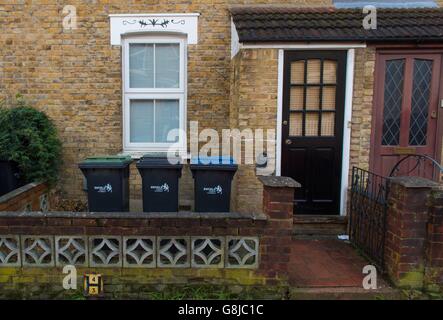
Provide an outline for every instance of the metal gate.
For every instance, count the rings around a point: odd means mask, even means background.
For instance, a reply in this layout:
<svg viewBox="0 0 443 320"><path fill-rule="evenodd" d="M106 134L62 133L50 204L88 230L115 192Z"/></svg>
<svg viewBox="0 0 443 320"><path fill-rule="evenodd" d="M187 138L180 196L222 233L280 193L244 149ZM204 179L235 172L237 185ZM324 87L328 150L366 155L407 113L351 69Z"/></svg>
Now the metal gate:
<svg viewBox="0 0 443 320"><path fill-rule="evenodd" d="M384 249L386 226L387 203L389 186L387 178L357 167L353 167L350 202L350 210L349 231L350 241L356 246L381 270L383 270L384 262Z"/></svg>

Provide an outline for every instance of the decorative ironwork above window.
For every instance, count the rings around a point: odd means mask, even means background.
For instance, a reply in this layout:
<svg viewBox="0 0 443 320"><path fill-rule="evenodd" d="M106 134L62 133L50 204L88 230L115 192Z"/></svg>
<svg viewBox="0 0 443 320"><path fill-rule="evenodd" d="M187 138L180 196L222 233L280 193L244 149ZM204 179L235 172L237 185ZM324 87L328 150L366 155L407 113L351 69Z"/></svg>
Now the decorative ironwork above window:
<svg viewBox="0 0 443 320"><path fill-rule="evenodd" d="M171 32L185 34L187 35L187 44L197 44L198 38L198 19L199 13L183 13L181 14L152 14L148 15L144 14L140 15L136 14L114 14L110 15L111 45L121 45L121 41L122 35L133 34L141 32Z"/></svg>

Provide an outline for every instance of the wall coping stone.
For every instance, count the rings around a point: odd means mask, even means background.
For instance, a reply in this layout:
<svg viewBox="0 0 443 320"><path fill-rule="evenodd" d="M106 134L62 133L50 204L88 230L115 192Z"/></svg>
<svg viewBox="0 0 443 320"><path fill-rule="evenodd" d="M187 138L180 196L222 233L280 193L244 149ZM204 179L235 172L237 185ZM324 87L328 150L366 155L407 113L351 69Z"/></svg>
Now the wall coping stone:
<svg viewBox="0 0 443 320"><path fill-rule="evenodd" d="M31 212L19 211L7 211L1 212L0 210L0 218L73 218L96 219L104 218L109 219L190 219L239 219L262 220L266 220L268 219L266 215L262 213L247 213L225 212L210 212L206 213L192 212L151 212L147 213L141 212L39 212L35 211Z"/></svg>
<svg viewBox="0 0 443 320"><path fill-rule="evenodd" d="M419 177L407 176L403 176L401 177L392 177L388 178L391 182L395 183L407 188L430 188L435 187L440 185L436 182L425 178Z"/></svg>
<svg viewBox="0 0 443 320"><path fill-rule="evenodd" d="M36 187L37 187L44 184L42 183L32 182L13 190L8 193L5 194L0 197L0 203L6 202L18 196L19 195L31 190Z"/></svg>
<svg viewBox="0 0 443 320"><path fill-rule="evenodd" d="M264 186L269 187L280 188L284 187L291 188L300 188L301 184L289 177L279 176L258 176L258 178L262 183Z"/></svg>

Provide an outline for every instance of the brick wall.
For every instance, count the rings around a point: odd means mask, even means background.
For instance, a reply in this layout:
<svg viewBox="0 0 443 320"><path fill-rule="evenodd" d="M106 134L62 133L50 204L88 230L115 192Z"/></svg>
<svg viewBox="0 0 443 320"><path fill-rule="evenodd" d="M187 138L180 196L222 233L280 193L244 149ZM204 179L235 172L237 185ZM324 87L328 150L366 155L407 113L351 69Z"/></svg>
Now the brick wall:
<svg viewBox="0 0 443 320"><path fill-rule="evenodd" d="M374 87L375 53L375 48L368 47L368 48L355 49L354 91L353 96L353 102L350 153L350 171L355 166L365 169L369 169L369 154L371 147L370 143L371 135L371 126L372 118Z"/></svg>
<svg viewBox="0 0 443 320"><path fill-rule="evenodd" d="M391 186L387 216L385 247L385 264L387 272L393 282L398 286L432 290L443 287L443 244L442 193L441 185L426 179L414 177L398 177L391 180Z"/></svg>
<svg viewBox="0 0 443 320"><path fill-rule="evenodd" d="M429 213L427 229L427 240L425 256L427 263L424 282L425 286L430 290L434 291L443 289L443 190L440 188L435 188L431 193L429 199Z"/></svg>
<svg viewBox="0 0 443 320"><path fill-rule="evenodd" d="M102 267L92 266L87 267L79 266L78 270L79 274L96 272L104 275L106 297L123 297L130 294L140 296L141 292L146 293L158 290L158 286L170 284L210 284L268 288L275 287L279 288L288 286L287 275L291 241L293 205L292 201L295 183L291 178L278 178L271 181L264 181L263 204L265 214L248 215L230 214L179 213L174 215L168 214L114 213L83 213L61 212L44 213L32 212L26 213L4 212L0 219L0 240L10 240L14 238L21 244L22 259L26 259L23 250L25 239L42 237L48 241L48 250L53 250L56 236L86 238L86 244L93 237L135 238L140 237L226 237L257 238L259 242L258 255L258 265L235 268L207 268L191 267L182 268L160 267L150 268L138 266L128 269L120 264ZM69 292L61 288L63 276L61 265L54 266L55 257L52 251L51 259L44 268L39 263L24 265L25 260L21 260L22 267L7 265L1 261L0 290L0 297L21 297L34 298L65 297ZM6 250L4 242L0 241L0 250Z"/></svg>
<svg viewBox="0 0 443 320"><path fill-rule="evenodd" d="M224 128L229 127L230 81L230 17L227 9L229 5L254 4L266 4L304 6L320 6L331 5L331 0L312 0L282 1L255 0L237 1L217 0L210 3L203 1L161 1L155 0L133 1L99 1L73 0L68 3L77 7L79 29L68 31L62 29L63 3L43 1L1 3L0 14L2 22L2 32L0 36L0 58L1 64L0 97L12 96L19 91L35 106L49 115L55 122L63 143L63 157L64 163L59 186L67 198L86 199L82 189L82 175L76 164L86 156L121 152L122 147L121 136L121 48L117 46L111 47L109 43L109 14L128 13L199 12L199 41L197 45L190 45L188 49L188 120L199 120L201 127ZM138 196L139 175L133 175L131 181L134 196ZM184 184L188 189L192 183L189 179Z"/></svg>
<svg viewBox="0 0 443 320"><path fill-rule="evenodd" d="M0 197L0 211L37 211L48 210L50 207L42 208L42 206L49 206L49 193L48 189L46 185L42 183L30 183L26 185L16 189ZM43 200L46 203L42 203Z"/></svg>
<svg viewBox="0 0 443 320"><path fill-rule="evenodd" d="M230 120L231 126L240 130L249 129L253 130L262 129L266 140L267 129L275 130L276 126L277 107L278 79L278 50L274 49L242 49L233 60L231 66L233 70L231 80L231 107ZM246 158L244 154L242 156L245 161L249 161L254 164L245 165L240 168L234 181L234 185L236 197L235 210L242 212L257 212L261 211L261 184L256 177L255 162L256 151L255 149L253 155ZM267 144L263 143L264 151L268 151L268 155L272 157L273 162L275 158L275 150L266 150Z"/></svg>

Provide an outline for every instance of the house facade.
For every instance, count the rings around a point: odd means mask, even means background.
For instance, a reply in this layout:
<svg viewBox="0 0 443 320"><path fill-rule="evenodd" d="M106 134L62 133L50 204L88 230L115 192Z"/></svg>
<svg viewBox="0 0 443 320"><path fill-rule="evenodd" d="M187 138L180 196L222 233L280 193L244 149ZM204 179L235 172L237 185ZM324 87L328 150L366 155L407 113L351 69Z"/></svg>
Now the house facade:
<svg viewBox="0 0 443 320"><path fill-rule="evenodd" d="M250 158L242 156L233 185L231 211L258 212L262 210L262 185L256 177L261 174L259 158L267 158L267 174L290 176L303 185L296 191L297 213L345 215L351 166L362 167L385 176L404 153L424 154L441 161L441 58L443 51L443 10L438 8L443 2L426 2L431 8L377 9L377 29L364 29L362 8L345 9L346 1L341 4L325 0L305 1L126 1L73 1L64 5L37 1L0 5L3 31L0 35L1 95L7 97L19 92L54 120L63 143L63 167L58 187L66 199L85 200L83 176L76 164L87 156L125 153L137 159L144 154L169 151L179 153L187 164L194 151L214 140L196 141L192 131L197 121L199 130L214 129L221 138L223 129L251 130L254 134L259 130L272 134L261 139L276 141L260 153L255 150ZM180 184L180 206L185 209L193 207L193 178L186 164ZM141 180L134 163L130 178L131 210L141 211ZM172 129L178 129L175 136L167 137Z"/></svg>

